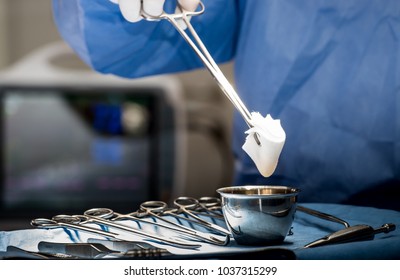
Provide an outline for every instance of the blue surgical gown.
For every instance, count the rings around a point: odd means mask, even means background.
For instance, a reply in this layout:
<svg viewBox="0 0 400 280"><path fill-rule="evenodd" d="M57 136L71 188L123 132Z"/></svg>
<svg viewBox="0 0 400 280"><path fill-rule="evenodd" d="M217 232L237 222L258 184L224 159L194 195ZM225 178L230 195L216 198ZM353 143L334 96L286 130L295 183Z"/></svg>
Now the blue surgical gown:
<svg viewBox="0 0 400 280"><path fill-rule="evenodd" d="M249 156L240 148L244 144L246 125L238 113L234 117L233 151L236 157L236 184L279 184L301 188L300 201L358 204L400 209L395 193L400 186L400 0L338 0L334 1L262 0L203 0L206 10L204 14L192 19L193 25L218 63L234 60L236 86L239 94L250 111L256 111L280 119L287 137L276 171L270 178L262 178ZM108 73L130 78L195 69L203 65L168 22L141 22L133 24L123 19L117 6L106 0L53 0L54 18L61 35L87 64L102 73Z"/></svg>

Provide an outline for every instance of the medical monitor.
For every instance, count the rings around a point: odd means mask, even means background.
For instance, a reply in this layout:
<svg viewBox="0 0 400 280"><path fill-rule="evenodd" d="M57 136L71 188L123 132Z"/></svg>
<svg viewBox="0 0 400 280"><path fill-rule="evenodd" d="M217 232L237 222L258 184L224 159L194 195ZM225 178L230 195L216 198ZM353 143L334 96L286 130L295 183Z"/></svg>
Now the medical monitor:
<svg viewBox="0 0 400 280"><path fill-rule="evenodd" d="M58 214L81 214L88 209L98 207L110 208L121 213L134 212L145 200L161 200L168 201L179 186L179 140L182 133L178 111L180 107L166 85L170 81L166 78L154 79L137 82L92 73L71 71L58 74L51 79L9 79L0 79L0 150L1 154L0 169L0 219L47 217Z"/></svg>

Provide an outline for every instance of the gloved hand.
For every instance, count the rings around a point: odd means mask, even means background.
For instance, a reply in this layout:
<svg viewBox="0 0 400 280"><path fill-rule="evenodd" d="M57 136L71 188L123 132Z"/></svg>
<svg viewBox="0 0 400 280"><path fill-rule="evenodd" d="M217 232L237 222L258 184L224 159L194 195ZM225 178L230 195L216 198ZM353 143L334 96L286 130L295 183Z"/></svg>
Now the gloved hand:
<svg viewBox="0 0 400 280"><path fill-rule="evenodd" d="M119 5L122 14L125 19L130 22L136 22L142 20L141 11L143 5L143 10L150 15L154 16L158 16L162 13L165 0L143 0L143 4L141 0L108 0L114 3ZM189 11L195 11L198 5L200 0L178 0L179 4L185 9Z"/></svg>

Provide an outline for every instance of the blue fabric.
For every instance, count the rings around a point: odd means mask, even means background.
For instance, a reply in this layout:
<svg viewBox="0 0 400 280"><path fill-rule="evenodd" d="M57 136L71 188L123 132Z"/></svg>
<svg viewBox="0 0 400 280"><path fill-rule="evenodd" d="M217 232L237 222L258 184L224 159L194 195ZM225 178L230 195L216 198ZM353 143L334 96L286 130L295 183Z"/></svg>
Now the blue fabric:
<svg viewBox="0 0 400 280"><path fill-rule="evenodd" d="M260 177L247 155L240 149L243 139L236 136L247 127L236 115L234 147L240 162L237 184L264 183L293 185L302 189L301 200L314 202L319 201L338 203L372 203L378 196L367 195L378 192L373 189L386 187L387 196L381 199L392 200L394 189L400 185L400 48L399 41L400 19L400 1L372 1L348 0L342 1L309 1L305 3L297 1L247 1L240 34L246 34L246 38L239 38L236 60L236 73L238 90L249 108L280 118L287 135L287 140L274 176L267 180ZM390 207L400 210L400 203L392 201ZM379 203L382 208L386 205Z"/></svg>
<svg viewBox="0 0 400 280"><path fill-rule="evenodd" d="M206 11L204 15L194 18L193 23L214 57L220 62L235 58L235 82L240 95L250 111L258 111L265 115L269 113L275 118L279 118L287 134L287 140L276 171L272 177L266 179L260 176L253 162L241 148L244 142L246 125L239 115L235 113L233 147L236 158L236 184L281 184L294 186L302 189L301 202L320 202L370 205L400 210L400 204L394 200L393 192L400 184L400 34L400 2L396 0L339 0L335 1L259 0L204 0ZM202 65L168 22L155 23L143 22L131 24L123 20L116 6L105 0L53 0L55 20L62 36L88 64L98 71L132 78L148 75L194 69Z"/></svg>

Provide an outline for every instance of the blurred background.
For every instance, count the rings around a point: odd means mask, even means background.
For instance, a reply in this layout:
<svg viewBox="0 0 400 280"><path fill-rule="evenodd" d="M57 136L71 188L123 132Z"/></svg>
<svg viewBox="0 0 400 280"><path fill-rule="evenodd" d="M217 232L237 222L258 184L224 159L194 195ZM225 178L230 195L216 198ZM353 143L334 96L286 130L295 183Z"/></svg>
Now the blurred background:
<svg viewBox="0 0 400 280"><path fill-rule="evenodd" d="M2 156L1 171L2 177L0 209L2 220L17 212L21 218L39 209L44 213L76 211L83 207L120 207L119 211L135 208L142 199L170 199L178 195L198 197L203 196L216 196L216 188L231 185L233 164L231 149L231 121L233 108L207 71L202 70L130 81L108 76L104 77L87 68L62 42L52 19L51 0L0 0L0 87L2 112L1 135ZM115 123L103 124L101 116L111 114L113 109L117 110ZM221 68L232 82L232 64L225 64ZM12 225L3 222L0 226L1 231ZM56 188L69 188L69 190L60 190ZM134 188L128 184L137 184Z"/></svg>

